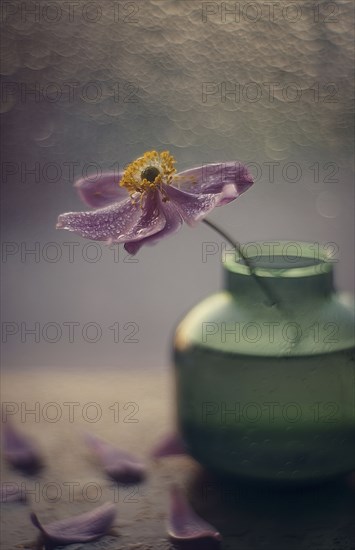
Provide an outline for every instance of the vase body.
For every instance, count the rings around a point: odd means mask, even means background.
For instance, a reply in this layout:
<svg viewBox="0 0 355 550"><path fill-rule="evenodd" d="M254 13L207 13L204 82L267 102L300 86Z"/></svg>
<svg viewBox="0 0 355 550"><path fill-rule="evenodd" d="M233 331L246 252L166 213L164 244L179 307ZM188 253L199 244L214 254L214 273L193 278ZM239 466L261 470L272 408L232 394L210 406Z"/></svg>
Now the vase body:
<svg viewBox="0 0 355 550"><path fill-rule="evenodd" d="M336 292L333 285L333 264L324 256L318 254L310 243L294 243L285 250L286 243L273 244L271 255L269 246L255 243L254 254L248 254L255 267L255 272L276 296L279 304L272 306L243 263L230 258L223 262L227 289L209 297L193 308L177 327L174 340L174 356L178 426L191 455L207 467L218 472L247 480L292 484L318 482L339 476L355 469L355 442L354 391L355 369L354 340L354 302L351 295Z"/></svg>

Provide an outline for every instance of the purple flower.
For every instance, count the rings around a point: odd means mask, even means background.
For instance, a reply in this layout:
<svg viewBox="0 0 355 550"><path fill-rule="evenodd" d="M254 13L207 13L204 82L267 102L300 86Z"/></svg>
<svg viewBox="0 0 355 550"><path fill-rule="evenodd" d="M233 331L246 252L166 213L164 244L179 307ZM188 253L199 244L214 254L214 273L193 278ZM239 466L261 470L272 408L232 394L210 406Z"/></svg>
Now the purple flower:
<svg viewBox="0 0 355 550"><path fill-rule="evenodd" d="M57 228L73 231L88 239L102 241L109 243L125 243L125 249L131 254L135 254L143 244L154 244L160 239L178 230L184 222L193 227L217 206L224 205L238 197L254 183L246 167L237 162L230 162L204 165L177 174L174 167L175 159L166 151L162 152L150 151L129 165L124 172L117 176L113 173L105 173L94 179L88 177L77 181L75 185L85 203L97 209L85 212L72 212L59 215Z"/></svg>
<svg viewBox="0 0 355 550"><path fill-rule="evenodd" d="M99 460L106 474L115 481L125 484L137 483L142 481L145 477L146 473L146 469L143 463L136 457L130 453L119 449L91 434L86 434L85 437L86 442Z"/></svg>
<svg viewBox="0 0 355 550"><path fill-rule="evenodd" d="M87 542L96 540L101 537L108 534L116 516L116 507L110 503L106 503L90 512L53 522L45 526L42 525L35 514L31 512L31 521L41 532L41 536L44 543L55 545L67 545L78 542Z"/></svg>

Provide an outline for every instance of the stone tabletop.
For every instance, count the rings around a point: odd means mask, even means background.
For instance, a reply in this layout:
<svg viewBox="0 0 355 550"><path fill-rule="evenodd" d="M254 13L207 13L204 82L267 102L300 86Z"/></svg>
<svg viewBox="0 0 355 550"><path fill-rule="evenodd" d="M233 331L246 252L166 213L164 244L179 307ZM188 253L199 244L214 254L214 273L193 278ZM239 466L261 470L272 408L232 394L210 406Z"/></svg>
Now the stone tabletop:
<svg viewBox="0 0 355 550"><path fill-rule="evenodd" d="M3 369L1 392L3 418L7 414L21 431L37 441L46 466L35 476L25 476L2 463L1 484L15 483L27 493L28 503L1 503L1 549L9 550L28 546L38 534L29 517L31 509L45 523L91 510L107 501L117 503L117 517L111 534L94 543L69 545L68 549L147 550L167 550L175 547L167 540L165 521L168 508L168 491L172 482L178 483L199 515L214 525L223 535L222 550L350 550L355 548L355 538L353 526L355 480L352 476L323 486L305 489L276 491L269 488L250 487L217 478L205 471L189 456L168 457L156 463L149 459L149 453L160 437L171 431L174 425L173 381L170 369L90 369L78 368L73 370L49 369ZM146 460L149 472L146 481L138 485L118 486L106 479L84 442L84 432L90 432ZM197 544L188 547L197 550Z"/></svg>

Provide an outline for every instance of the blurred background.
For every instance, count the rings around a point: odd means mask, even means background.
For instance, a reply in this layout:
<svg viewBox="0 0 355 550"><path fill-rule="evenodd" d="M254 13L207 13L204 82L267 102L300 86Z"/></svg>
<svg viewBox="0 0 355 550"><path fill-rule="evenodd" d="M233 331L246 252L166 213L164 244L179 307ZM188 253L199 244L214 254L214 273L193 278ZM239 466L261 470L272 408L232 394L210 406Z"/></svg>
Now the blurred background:
<svg viewBox="0 0 355 550"><path fill-rule="evenodd" d="M209 217L241 241L306 240L333 255L338 289L353 290L354 270L354 195L352 161L353 145L353 1L343 0L335 2L202 2L194 0L42 2L3 2L1 17L2 32L1 85L2 152L1 179L3 216L2 247L2 364L13 368L36 366L70 368L77 366L99 369L106 367L168 367L172 332L179 319L199 300L222 287L222 240L202 223L195 230L187 227L153 247L144 247L133 260L119 247L107 247L54 228L59 213L83 209L72 183L81 176L120 169L147 150L169 150L176 158L178 171L204 163L237 160L248 164L255 178L255 185L238 200L213 212Z"/></svg>

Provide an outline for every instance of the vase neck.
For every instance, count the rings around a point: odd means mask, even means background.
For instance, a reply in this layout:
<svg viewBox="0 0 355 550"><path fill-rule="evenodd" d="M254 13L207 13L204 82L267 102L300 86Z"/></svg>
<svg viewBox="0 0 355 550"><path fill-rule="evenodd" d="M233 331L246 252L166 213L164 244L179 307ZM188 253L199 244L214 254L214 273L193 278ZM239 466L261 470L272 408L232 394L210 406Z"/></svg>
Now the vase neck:
<svg viewBox="0 0 355 550"><path fill-rule="evenodd" d="M252 263L256 275L263 278L264 283L280 302L301 302L323 298L330 295L334 291L333 267L325 255L315 257L313 246L306 243L279 243L273 246L271 255L269 242L267 246L262 243L253 243L253 253L246 254ZM260 287L250 273L249 269L242 260L229 257L224 263L227 290L236 295L241 299L266 301L266 297ZM287 251L286 244L291 252L290 244L294 245L292 251L298 251L295 255Z"/></svg>

